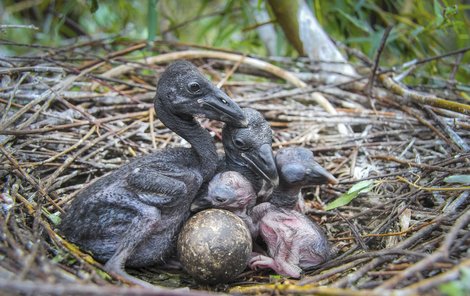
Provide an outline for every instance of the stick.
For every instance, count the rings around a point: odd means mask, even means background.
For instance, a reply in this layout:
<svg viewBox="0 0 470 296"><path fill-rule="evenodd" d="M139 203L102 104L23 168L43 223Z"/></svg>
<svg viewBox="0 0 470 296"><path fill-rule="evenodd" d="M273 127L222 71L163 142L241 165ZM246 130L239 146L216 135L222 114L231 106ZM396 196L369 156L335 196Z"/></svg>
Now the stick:
<svg viewBox="0 0 470 296"><path fill-rule="evenodd" d="M432 111L430 107L424 106L424 109L433 119L447 134L453 142L465 152L469 152L470 150L470 146L447 124L438 116Z"/></svg>
<svg viewBox="0 0 470 296"><path fill-rule="evenodd" d="M458 280L461 270L465 268L470 268L470 259L465 260L448 271L440 274L426 279L421 280L416 283L411 285L404 289L396 291L396 294L402 296L420 295L424 295L424 292L430 290L430 289L449 281Z"/></svg>
<svg viewBox="0 0 470 296"><path fill-rule="evenodd" d="M449 250L453 242L457 236L460 230L464 228L469 224L470 220L470 211L466 211L463 215L459 217L451 229L451 230L446 236L444 241L438 250L425 258L389 279L374 290L379 292L393 288L400 284L403 280L411 277L415 274L426 269L426 268L443 259L448 258L449 254Z"/></svg>
<svg viewBox="0 0 470 296"><path fill-rule="evenodd" d="M33 295L33 294L74 295L115 295L152 296L160 295L191 296L220 295L222 294L186 290L180 289L172 289L160 287L151 288L135 287L102 286L81 283L79 284L54 284L46 282L32 281L22 281L6 279L1 278L0 281L0 291L4 291L10 293L14 291L19 293Z"/></svg>
<svg viewBox="0 0 470 296"><path fill-rule="evenodd" d="M170 62L175 60L184 59L209 58L228 60L238 63L239 62L270 73L285 80L295 86L301 88L307 87L307 84L291 73L280 68L272 64L256 59L237 54L215 51L186 50L186 51L174 52L151 57L138 61L140 63L154 64ZM109 78L123 75L139 66L131 63L127 65L122 65L112 69L102 74L101 77ZM335 109L324 96L318 93L314 93L312 97L318 104L328 112L332 114L337 114ZM338 124L338 129L341 134L349 134L349 132L344 124ZM96 88L98 84L92 84L92 89Z"/></svg>
<svg viewBox="0 0 470 296"><path fill-rule="evenodd" d="M451 101L440 98L433 95L427 94L422 94L407 88L405 86L395 82L393 78L386 74L381 74L383 75L379 75L379 80L383 83L384 87L396 94L401 96L411 101L420 105L428 105L457 112L463 114L470 115L470 105L465 104Z"/></svg>
<svg viewBox="0 0 470 296"><path fill-rule="evenodd" d="M385 30L384 32L374 60L374 64L372 70L370 74L369 79L366 85L366 92L370 97L371 95L374 82L381 55L385 46L385 44L391 31L393 28L393 26L388 26Z"/></svg>

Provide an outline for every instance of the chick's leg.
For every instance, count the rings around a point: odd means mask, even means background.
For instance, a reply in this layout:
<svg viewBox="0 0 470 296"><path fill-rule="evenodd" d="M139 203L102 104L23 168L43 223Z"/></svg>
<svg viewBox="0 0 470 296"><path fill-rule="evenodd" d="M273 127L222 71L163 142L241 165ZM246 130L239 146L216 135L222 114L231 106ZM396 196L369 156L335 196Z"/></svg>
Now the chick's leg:
<svg viewBox="0 0 470 296"><path fill-rule="evenodd" d="M281 275L288 276L296 278L299 278L302 270L297 266L289 263L283 260L277 260L267 256L261 255L254 255L249 262L249 267L254 270L259 268L263 269L268 268L273 269L277 273Z"/></svg>
<svg viewBox="0 0 470 296"><path fill-rule="evenodd" d="M252 257L249 261L249 267L253 270L270 268L274 270L275 266L275 264L274 260L270 257L259 254L254 253L253 252Z"/></svg>
<svg viewBox="0 0 470 296"><path fill-rule="evenodd" d="M139 216L135 217L129 227L127 233L123 234L122 240L120 242L116 251L110 259L106 262L105 267L109 273L123 278L128 281L137 285L149 287L153 285L129 275L124 268L127 260L132 254L137 246L143 241L159 226L161 219L160 211L156 208L147 206L141 208Z"/></svg>

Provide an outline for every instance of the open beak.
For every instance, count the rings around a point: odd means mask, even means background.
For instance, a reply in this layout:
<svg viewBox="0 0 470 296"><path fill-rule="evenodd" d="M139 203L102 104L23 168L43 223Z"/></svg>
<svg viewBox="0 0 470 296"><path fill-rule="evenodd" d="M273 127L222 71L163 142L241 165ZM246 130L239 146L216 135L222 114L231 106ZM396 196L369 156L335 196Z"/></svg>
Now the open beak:
<svg viewBox="0 0 470 296"><path fill-rule="evenodd" d="M243 152L241 155L247 162L251 170L260 176L272 186L274 187L278 186L279 182L279 178L272 150L271 145L267 144L263 144L257 152L258 153L247 153Z"/></svg>
<svg viewBox="0 0 470 296"><path fill-rule="evenodd" d="M330 173L324 168L316 162L308 169L307 174L311 180L315 180L315 183L320 184L331 184L333 185L338 184L338 180Z"/></svg>
<svg viewBox="0 0 470 296"><path fill-rule="evenodd" d="M227 123L236 127L247 127L248 122L241 108L227 95L221 90L214 87L214 90L208 95L203 98L199 99L199 103L204 105L210 108L214 111L218 118L213 118Z"/></svg>
<svg viewBox="0 0 470 296"><path fill-rule="evenodd" d="M200 211L204 209L210 208L212 205L209 200L205 197L203 198L199 198L195 200L191 203L190 211L192 212L196 212Z"/></svg>

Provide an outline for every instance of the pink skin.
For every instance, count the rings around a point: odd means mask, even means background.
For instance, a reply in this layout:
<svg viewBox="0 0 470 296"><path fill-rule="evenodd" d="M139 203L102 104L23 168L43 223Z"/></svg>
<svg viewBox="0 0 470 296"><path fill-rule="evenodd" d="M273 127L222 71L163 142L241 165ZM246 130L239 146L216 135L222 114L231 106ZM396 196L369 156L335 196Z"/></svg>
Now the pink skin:
<svg viewBox="0 0 470 296"><path fill-rule="evenodd" d="M322 263L329 258L330 248L326 236L317 224L313 222L304 215L294 210L288 210L279 208L269 203L263 203L256 206L253 210L252 215L253 221L259 228L259 233L267 245L270 257L254 254L249 264L252 269L265 268L271 268L279 274L296 278L299 278L302 269L313 267Z"/></svg>
<svg viewBox="0 0 470 296"><path fill-rule="evenodd" d="M302 270L318 265L328 259L330 251L327 238L318 225L302 214L292 209L284 209L267 202L258 205L252 208L256 200L256 195L249 181L244 178L240 173L230 171L216 175L209 184L208 195L203 200L206 206L230 210L244 220L251 232L253 239L260 235L268 247L269 257L254 252L249 262L250 269L258 269L271 268L279 274L292 277L299 278Z"/></svg>
<svg viewBox="0 0 470 296"><path fill-rule="evenodd" d="M253 238L257 237L258 232L252 222L251 218L248 214L248 210L254 207L256 200L256 193L251 183L239 173L234 171L227 171L215 175L208 185L208 192L206 197L196 199L193 203L191 207L192 210L196 210L209 207L223 209L233 212L245 222Z"/></svg>

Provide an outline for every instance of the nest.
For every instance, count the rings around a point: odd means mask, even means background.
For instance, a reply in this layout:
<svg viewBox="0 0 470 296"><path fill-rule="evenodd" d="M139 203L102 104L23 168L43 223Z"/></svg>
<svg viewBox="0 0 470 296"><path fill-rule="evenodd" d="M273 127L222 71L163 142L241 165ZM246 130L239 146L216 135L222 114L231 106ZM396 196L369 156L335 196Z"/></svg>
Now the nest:
<svg viewBox="0 0 470 296"><path fill-rule="evenodd" d="M468 180L470 155L468 146L470 124L468 105L457 103L450 90L432 95L414 92L393 80L389 72L373 69L374 63L362 60L356 66L368 73L350 82L330 85L314 74L318 67L307 60L247 58L233 53L190 50L174 44L157 43L153 49L159 56L141 58L146 44L111 43L100 41L47 50L34 57L18 57L2 58L2 77L0 137L2 194L0 256L0 290L15 294L121 294L148 295L161 292L197 294L202 291L172 291L131 287L105 273L101 264L61 237L56 231L61 215L80 189L93 180L140 156L165 147L188 146L183 140L163 126L155 116L153 108L156 80L170 61L179 58L190 59L243 107L250 107L262 112L274 130L273 149L291 146L302 146L313 150L317 161L341 181L337 186L321 186L304 190L310 217L322 225L337 250L337 256L315 269L306 271L299 281L273 275L272 271L246 271L230 284L213 287L200 286L182 272L165 270L155 267L132 271L136 275L157 285L249 294L273 294L386 295L399 291L401 295L435 293L448 281L459 281L462 269L469 268L470 221ZM213 133L220 151L221 123L201 120L201 124ZM352 202L327 212L325 206L349 191ZM254 67L247 59L276 64L279 69ZM361 181L365 189L350 193L351 186ZM306 85L293 84L289 77L302 77ZM111 52L104 57L95 57L92 53L104 50ZM319 106L320 95L333 110ZM376 80L376 87L366 82ZM442 101L439 96L452 99ZM125 49L113 51L118 46Z"/></svg>

